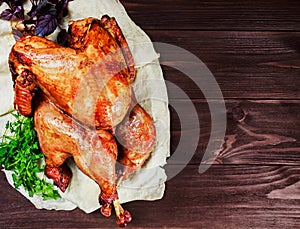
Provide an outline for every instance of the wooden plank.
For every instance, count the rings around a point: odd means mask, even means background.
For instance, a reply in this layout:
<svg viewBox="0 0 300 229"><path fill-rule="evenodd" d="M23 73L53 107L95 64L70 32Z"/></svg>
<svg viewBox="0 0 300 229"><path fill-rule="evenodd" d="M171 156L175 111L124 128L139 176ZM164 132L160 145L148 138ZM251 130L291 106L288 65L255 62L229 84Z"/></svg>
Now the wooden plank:
<svg viewBox="0 0 300 229"><path fill-rule="evenodd" d="M264 32L210 32L188 31L150 31L149 29L148 33L154 42L161 42L177 46L186 50L192 54L183 54L172 48L166 48L157 50L161 55L161 62L163 66L165 79L177 85L192 98L204 98L199 88L191 79L191 77L174 69L174 66L180 69L186 68L194 71L196 80L203 82L202 76L204 71L191 59L191 55L193 54L205 63L217 81L224 97L229 98L282 99L300 99L300 83L299 79L300 71L300 60L299 47L300 33ZM179 98L177 91L169 90L169 96L172 98Z"/></svg>
<svg viewBox="0 0 300 229"><path fill-rule="evenodd" d="M168 30L173 29L206 30L270 30L281 30L288 31L299 30L300 16L300 8L299 1L295 0L285 2L277 0L273 1L269 0L265 1L254 0L256 1L227 1L221 0L205 1L191 0L187 2L183 0L154 0L150 2L145 0L121 0L132 19L139 25L145 29Z"/></svg>
<svg viewBox="0 0 300 229"><path fill-rule="evenodd" d="M223 145L218 150L211 153L210 158L217 156L215 161L208 160L206 163L236 164L264 164L268 165L279 164L300 165L300 100L226 100L226 110L227 122L227 128ZM193 145L197 144L197 150L194 152L194 156L190 163L199 165L206 149L211 132L211 123L210 112L206 101L202 100L192 100L197 112L196 116L191 112L187 101L183 100L169 100L172 106L171 111L172 128L171 149L173 153L179 151L183 154L192 148ZM199 120L200 128L200 139L195 133L195 119ZM181 160L171 160L175 164L181 164L185 157ZM177 149L179 143L186 145L181 150ZM223 139L215 139L215 142L219 142ZM209 103L220 103L216 100ZM222 123L216 123L220 128ZM181 119L185 123L183 127ZM186 140L182 142L181 138Z"/></svg>
<svg viewBox="0 0 300 229"><path fill-rule="evenodd" d="M289 199L275 198L270 198L270 193L275 190L280 190L287 187L291 187L299 182L300 166L236 166L214 165L204 174L198 174L198 167L189 165L179 175L167 182L167 188L164 198L159 201L137 201L123 205L132 213L134 218L130 226L145 228L167 227L210 228L300 228L300 200L296 198L299 194L297 188L289 192L294 193ZM0 177L0 211L1 215L0 222L0 228L86 228L92 228L96 227L109 228L115 226L115 217L106 219L97 211L90 214L86 214L79 210L69 211L51 211L35 209L29 202L22 197L7 184L1 172Z"/></svg>

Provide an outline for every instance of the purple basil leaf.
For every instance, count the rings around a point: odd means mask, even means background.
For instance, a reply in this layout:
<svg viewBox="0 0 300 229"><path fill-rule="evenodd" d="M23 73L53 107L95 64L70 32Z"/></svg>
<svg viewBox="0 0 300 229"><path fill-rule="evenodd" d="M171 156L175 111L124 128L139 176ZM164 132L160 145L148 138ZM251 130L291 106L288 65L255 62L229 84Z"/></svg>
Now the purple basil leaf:
<svg viewBox="0 0 300 229"><path fill-rule="evenodd" d="M13 20L17 18L11 11L11 9L7 9L3 11L0 15L0 19L5 20Z"/></svg>
<svg viewBox="0 0 300 229"><path fill-rule="evenodd" d="M20 19L24 19L24 10L22 5L20 5L16 7L13 14L18 18Z"/></svg>
<svg viewBox="0 0 300 229"><path fill-rule="evenodd" d="M39 5L45 0L42 0L42 2L39 0L30 0L30 1L32 5L31 10L26 14L31 17L32 17L36 16L37 12L36 10L37 10L38 5Z"/></svg>
<svg viewBox="0 0 300 229"><path fill-rule="evenodd" d="M20 6L16 6L15 10L15 14L16 13L22 12L23 8L22 5L18 5Z"/></svg>
<svg viewBox="0 0 300 229"><path fill-rule="evenodd" d="M59 16L60 15L64 17L68 14L68 4L70 1L74 1L72 0L59 0L57 5L56 8Z"/></svg>
<svg viewBox="0 0 300 229"><path fill-rule="evenodd" d="M12 33L16 41L17 41L22 37L25 35L20 31L15 29L12 29Z"/></svg>
<svg viewBox="0 0 300 229"><path fill-rule="evenodd" d="M41 16L48 15L46 14L56 15L56 11L57 12L54 4L51 3L46 0L42 1L37 5L35 9L30 11L28 15L33 17L34 16L40 17Z"/></svg>
<svg viewBox="0 0 300 229"><path fill-rule="evenodd" d="M63 46L66 46L67 45L68 35L67 31L65 29L61 29L61 31L59 33L57 37L57 43Z"/></svg>
<svg viewBox="0 0 300 229"><path fill-rule="evenodd" d="M35 35L42 37L44 37L52 33L57 27L58 23L56 17L53 15L47 14L47 15L39 17L38 20L38 22L35 31Z"/></svg>
<svg viewBox="0 0 300 229"><path fill-rule="evenodd" d="M4 20L9 20L22 19L20 20L24 19L24 10L22 4L23 3L19 0L15 1L11 1L7 0L6 1L1 1L1 5L4 2L9 6L9 9L4 10L1 14L0 18Z"/></svg>

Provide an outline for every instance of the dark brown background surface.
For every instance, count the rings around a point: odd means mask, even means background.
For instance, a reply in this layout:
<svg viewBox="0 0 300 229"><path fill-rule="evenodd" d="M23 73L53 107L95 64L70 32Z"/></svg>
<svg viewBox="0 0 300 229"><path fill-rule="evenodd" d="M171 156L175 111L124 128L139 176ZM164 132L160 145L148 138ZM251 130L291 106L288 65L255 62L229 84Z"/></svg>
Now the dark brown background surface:
<svg viewBox="0 0 300 229"><path fill-rule="evenodd" d="M215 77L224 95L227 111L227 129L224 143L213 165L203 175L197 172L210 135L210 115L205 97L190 80L180 72L168 67L163 67L165 78L182 88L193 101L198 113L201 127L201 134L195 155L182 172L168 182L164 198L159 201L150 202L138 201L123 205L132 213L134 218L129 227L160 228L189 227L200 228L300 228L300 6L300 1L239 1L157 0L153 1L139 0L121 0L131 18L150 36L153 41L169 43L186 49L199 57L209 68ZM0 173L0 228L105 228L115 227L115 218L105 219L97 212L88 215L79 210L69 212L57 211L37 210L22 196L7 184L3 173ZM187 129L182 130L175 110L171 107L172 127L171 151L175 150L182 133L189 134L193 129L192 123ZM170 91L169 95L171 103L184 108L186 101ZM186 114L186 119L192 118ZM191 136L192 143L195 136Z"/></svg>

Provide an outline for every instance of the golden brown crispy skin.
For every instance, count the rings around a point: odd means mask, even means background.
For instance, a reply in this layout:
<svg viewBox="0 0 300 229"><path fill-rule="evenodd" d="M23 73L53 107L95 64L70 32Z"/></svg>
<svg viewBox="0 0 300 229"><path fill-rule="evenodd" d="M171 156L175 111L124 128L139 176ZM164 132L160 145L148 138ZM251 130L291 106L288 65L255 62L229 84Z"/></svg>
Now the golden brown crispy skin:
<svg viewBox="0 0 300 229"><path fill-rule="evenodd" d="M154 124L152 119L148 113L138 104L134 104L132 109L122 122L116 129L116 138L119 144L119 149L118 160L124 167L124 180L131 173L135 171L142 166L153 150L155 146L156 140L156 132Z"/></svg>
<svg viewBox="0 0 300 229"><path fill-rule="evenodd" d="M73 157L77 166L79 167L82 172L98 183L102 192L102 196L105 196L105 201L111 204L113 200L117 197L115 181L116 180L115 167L117 156L117 146L113 136L108 132L104 130L91 130L80 124L56 107L56 106L43 96L38 101L34 116L35 126L38 136L40 146L46 158L46 174L50 173L50 177L59 185L63 192L68 184L64 183L60 184L59 182L64 174L59 173L60 168L68 157ZM67 179L64 181L69 182Z"/></svg>
<svg viewBox="0 0 300 229"><path fill-rule="evenodd" d="M119 44L127 45L126 41L120 38L123 42L118 42L120 34L111 35L115 30L111 31L104 27L99 20L90 18L70 24L70 44L68 48L62 47L44 38L33 36L28 36L20 39L13 47L10 56L9 61L11 68L15 72L14 76L15 82L20 78L25 70L34 76L36 85L56 104L67 113L82 123L86 125L100 129L111 129L121 122L125 115L129 107L131 98L131 85L133 74L130 70L133 67L127 66L127 60L132 60L132 56L128 57L124 57L122 48ZM31 99L27 101L15 99L16 108L24 115L30 115L31 107ZM32 99L33 93L27 88L17 87L14 91L23 90L27 97ZM29 112L21 112L24 110Z"/></svg>
<svg viewBox="0 0 300 229"><path fill-rule="evenodd" d="M119 56L112 61L119 60L118 64L112 64L116 67L119 66L119 71L122 71L125 76L129 75L132 82L135 78L134 60L126 40L122 32L115 19L108 16L104 15L100 21L94 18L89 18L81 20L76 21L72 21L69 25L69 31L68 42L68 46L77 50L89 52L88 56L98 58L102 58L106 55L116 55ZM101 34L101 41L94 38L98 36L98 34Z"/></svg>
<svg viewBox="0 0 300 229"><path fill-rule="evenodd" d="M34 95L34 92L37 86L36 84L36 80L35 76L27 66L31 64L31 60L24 55L18 53L14 51L14 46L10 52L9 59L9 65L13 80L14 84L14 93L15 91L14 104L15 108L22 114L26 116L32 116L32 99ZM54 48L58 47L58 45L46 39L39 39L38 36L36 40L34 37L31 41L33 45L22 45L22 47L19 47L21 53L27 52L30 47L49 48ZM18 42L14 45L18 48Z"/></svg>

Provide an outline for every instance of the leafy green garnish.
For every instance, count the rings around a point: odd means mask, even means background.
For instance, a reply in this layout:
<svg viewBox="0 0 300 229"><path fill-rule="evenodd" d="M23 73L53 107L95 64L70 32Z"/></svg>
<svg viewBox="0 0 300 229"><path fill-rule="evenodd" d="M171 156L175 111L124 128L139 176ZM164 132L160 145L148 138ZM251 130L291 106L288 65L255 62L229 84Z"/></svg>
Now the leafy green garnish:
<svg viewBox="0 0 300 229"><path fill-rule="evenodd" d="M3 136L0 145L0 164L7 170L13 171L12 176L15 188L19 188L22 184L31 197L35 194L43 197L44 200L51 199L59 199L60 197L58 191L53 189L54 185L46 182L46 180L38 177L37 173L43 173L45 166L40 166L39 163L43 158L44 156L39 147L37 134L34 129L34 125L33 118L25 117L17 113L11 113L15 117L15 121L8 121L6 125L6 130Z"/></svg>

